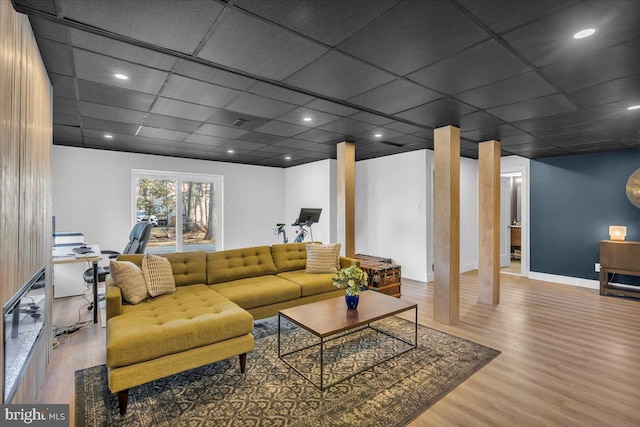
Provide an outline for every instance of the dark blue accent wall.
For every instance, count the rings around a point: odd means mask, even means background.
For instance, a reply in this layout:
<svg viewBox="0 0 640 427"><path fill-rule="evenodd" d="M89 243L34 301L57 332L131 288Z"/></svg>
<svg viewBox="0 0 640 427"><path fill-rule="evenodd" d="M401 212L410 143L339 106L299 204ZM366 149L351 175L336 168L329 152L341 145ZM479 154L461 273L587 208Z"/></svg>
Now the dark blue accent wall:
<svg viewBox="0 0 640 427"><path fill-rule="evenodd" d="M640 210L627 199L625 189L629 176L640 167L640 149L623 151L558 157L530 161L530 271L598 280L598 275L594 269L594 263L599 262L599 241L609 239L608 230L609 225L627 225L627 240L640 240Z"/></svg>

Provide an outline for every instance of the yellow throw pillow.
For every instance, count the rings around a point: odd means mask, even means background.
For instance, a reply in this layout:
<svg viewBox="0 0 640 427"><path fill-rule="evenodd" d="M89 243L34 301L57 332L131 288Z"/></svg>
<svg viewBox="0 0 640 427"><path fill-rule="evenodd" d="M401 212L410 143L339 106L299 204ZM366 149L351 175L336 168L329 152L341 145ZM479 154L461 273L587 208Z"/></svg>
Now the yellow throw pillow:
<svg viewBox="0 0 640 427"><path fill-rule="evenodd" d="M122 293L123 299L130 304L136 304L146 299L149 295L142 270L132 262L110 260L110 272L114 285L120 288Z"/></svg>
<svg viewBox="0 0 640 427"><path fill-rule="evenodd" d="M307 246L307 259L305 272L310 274L333 273L338 272L340 244L312 244Z"/></svg>
<svg viewBox="0 0 640 427"><path fill-rule="evenodd" d="M150 254L145 254L142 263L142 268L148 292L152 297L175 292L176 290L175 280L173 274L170 262L166 258Z"/></svg>

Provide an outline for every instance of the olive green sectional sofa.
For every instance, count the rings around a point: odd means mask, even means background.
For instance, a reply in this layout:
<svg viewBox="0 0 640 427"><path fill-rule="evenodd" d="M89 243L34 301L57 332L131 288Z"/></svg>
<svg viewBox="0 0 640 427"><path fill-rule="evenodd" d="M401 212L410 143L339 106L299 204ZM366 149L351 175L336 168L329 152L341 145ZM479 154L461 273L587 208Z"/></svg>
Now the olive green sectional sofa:
<svg viewBox="0 0 640 427"><path fill-rule="evenodd" d="M161 255L169 260L176 285L175 292L147 299L135 305L124 302L120 289L108 279L106 295L107 327L107 360L109 389L118 395L121 415L126 413L129 388L234 356L240 357L240 370L244 373L247 353L254 348L253 321L275 315L282 309L343 295L345 291L332 286L333 273L311 274L305 272L307 253L305 243L254 247L214 252L186 252ZM142 265L143 255L120 255L117 260ZM339 257L340 267L346 267L360 263L354 259Z"/></svg>

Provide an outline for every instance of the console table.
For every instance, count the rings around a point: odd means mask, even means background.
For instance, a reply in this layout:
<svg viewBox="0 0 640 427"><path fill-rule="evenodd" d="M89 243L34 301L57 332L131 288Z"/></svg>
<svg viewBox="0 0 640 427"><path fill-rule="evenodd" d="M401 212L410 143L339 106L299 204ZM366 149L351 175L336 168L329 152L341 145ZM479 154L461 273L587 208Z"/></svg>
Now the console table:
<svg viewBox="0 0 640 427"><path fill-rule="evenodd" d="M640 298L640 287L609 283L609 273L616 273L636 276L640 276L640 242L634 241L618 241L606 240L600 242L600 295L621 295Z"/></svg>

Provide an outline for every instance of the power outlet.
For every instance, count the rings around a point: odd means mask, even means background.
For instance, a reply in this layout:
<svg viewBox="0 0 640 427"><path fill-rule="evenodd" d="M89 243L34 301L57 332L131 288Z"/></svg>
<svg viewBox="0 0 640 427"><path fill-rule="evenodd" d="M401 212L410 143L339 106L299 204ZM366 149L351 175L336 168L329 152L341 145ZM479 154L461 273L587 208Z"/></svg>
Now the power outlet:
<svg viewBox="0 0 640 427"><path fill-rule="evenodd" d="M595 272L600 272L600 263L595 263Z"/></svg>

